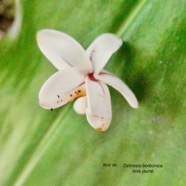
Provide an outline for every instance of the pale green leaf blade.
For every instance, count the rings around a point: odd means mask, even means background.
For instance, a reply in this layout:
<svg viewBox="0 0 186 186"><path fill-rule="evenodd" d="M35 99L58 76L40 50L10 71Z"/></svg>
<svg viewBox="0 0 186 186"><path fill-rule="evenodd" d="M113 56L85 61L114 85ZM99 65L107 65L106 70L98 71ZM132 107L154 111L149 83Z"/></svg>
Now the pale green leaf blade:
<svg viewBox="0 0 186 186"><path fill-rule="evenodd" d="M147 185L184 185L186 181L185 174L186 169L185 159L186 155L185 122L185 84L186 77L185 14L186 9L184 0L176 1L160 0L138 1L127 0L105 1L59 1L55 0L51 2L42 0L38 1L23 1L23 25L20 37L12 43L6 39L0 42L0 83L1 89L0 122L0 185L26 185L30 186L73 185L107 185L138 185L142 186ZM135 93L139 101L139 109L132 109L118 92L110 87L113 109L113 119L109 130L105 132L98 132L90 127L85 117L76 114L72 108L72 103L51 112L40 108L38 104L38 92L44 81L56 70L39 51L35 38L36 32L43 28L52 28L66 32L74 37L86 48L96 36L104 32L113 32L123 38L124 42L123 47L112 58L106 68L124 80ZM163 168L146 168L155 171L144 175L137 173L132 173L133 168L124 168L122 164L163 164ZM116 163L118 167L104 167L103 163L111 164Z"/></svg>

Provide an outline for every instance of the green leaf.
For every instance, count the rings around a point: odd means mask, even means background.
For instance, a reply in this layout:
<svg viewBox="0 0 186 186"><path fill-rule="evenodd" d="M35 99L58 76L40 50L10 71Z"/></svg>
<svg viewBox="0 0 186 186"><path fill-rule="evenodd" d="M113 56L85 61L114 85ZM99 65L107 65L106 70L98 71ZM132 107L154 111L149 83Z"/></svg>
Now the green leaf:
<svg viewBox="0 0 186 186"><path fill-rule="evenodd" d="M23 24L19 38L14 41L10 41L6 38L0 42L0 93L1 97L0 112L0 185L4 186L14 185L18 186L22 185L31 186L35 185L44 186L58 185L67 186L71 185L92 186L98 185L109 186L132 185L149 186L161 185L184 186L186 182L186 168L185 159L186 155L185 96L186 65L185 24L185 16L186 8L184 0L177 1L159 0L140 0L91 1L69 0L57 1L36 0L30 1L26 0L21 2L23 7ZM127 83L135 93L139 101L139 109L132 109L118 92L110 88L112 100L113 120L107 132L97 132L89 126L85 116L78 115L73 111L71 103L51 112L40 108L38 104L38 93L43 83L56 69L46 59L38 49L35 37L37 31L44 28L50 28L60 30L67 33L77 39L85 48L100 34L106 32L112 32L123 38L123 46L112 58L105 68L114 73ZM124 168L123 164L162 164L163 168ZM133 170L153 170L153 173L133 173ZM117 164L116 168L103 166L104 163L109 164Z"/></svg>

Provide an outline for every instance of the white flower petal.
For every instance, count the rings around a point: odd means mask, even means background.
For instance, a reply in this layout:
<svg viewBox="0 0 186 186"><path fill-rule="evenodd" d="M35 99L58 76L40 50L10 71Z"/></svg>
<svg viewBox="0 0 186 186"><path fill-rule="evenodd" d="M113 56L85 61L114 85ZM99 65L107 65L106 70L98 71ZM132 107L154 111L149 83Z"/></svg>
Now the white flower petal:
<svg viewBox="0 0 186 186"><path fill-rule="evenodd" d="M104 84L104 83L97 81L93 81L88 78L90 77L86 77L85 84L86 89L87 93L87 106L86 113L87 119L91 126L97 130L100 131L106 131L109 126L112 118L111 103L110 94L107 85Z"/></svg>
<svg viewBox="0 0 186 186"><path fill-rule="evenodd" d="M92 63L94 71L94 73L99 73L104 67L110 58L113 54L114 53L119 49L122 44L122 40L115 35L114 34L106 33L107 34L103 34L95 39L91 45L90 45L86 51Z"/></svg>
<svg viewBox="0 0 186 186"><path fill-rule="evenodd" d="M85 96L86 93L84 84L85 76L76 69L74 68L67 68L65 69L57 72L50 77L45 83L42 87L39 93L39 100L40 106L46 109L53 109L61 106L65 104L70 101L82 96Z"/></svg>
<svg viewBox="0 0 186 186"><path fill-rule="evenodd" d="M117 77L114 75L108 72L104 71L102 72L98 75L95 77L99 80L111 86L122 94L127 101L130 105L130 106L134 108L138 108L138 102L134 94L126 84Z"/></svg>
<svg viewBox="0 0 186 186"><path fill-rule="evenodd" d="M92 68L91 63L85 51L82 47L78 42L68 35L62 32L51 30L45 29L47 30L42 30L37 33L37 41L40 49L50 62L59 70L61 70L67 67L77 67L85 71L86 72L91 72Z"/></svg>
<svg viewBox="0 0 186 186"><path fill-rule="evenodd" d="M82 97L81 97L76 100L75 101L73 106L75 111L79 114L85 114L86 113L87 103L86 98L87 100L86 96Z"/></svg>

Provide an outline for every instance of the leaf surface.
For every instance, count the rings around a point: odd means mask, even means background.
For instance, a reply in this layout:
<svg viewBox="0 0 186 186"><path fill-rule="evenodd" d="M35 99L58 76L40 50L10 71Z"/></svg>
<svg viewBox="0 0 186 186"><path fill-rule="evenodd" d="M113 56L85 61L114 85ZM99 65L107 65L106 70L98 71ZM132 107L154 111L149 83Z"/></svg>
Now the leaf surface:
<svg viewBox="0 0 186 186"><path fill-rule="evenodd" d="M43 186L60 185L64 186L75 185L88 186L103 185L108 186L119 185L148 185L152 186L159 185L184 185L186 181L185 173L186 169L185 159L186 155L185 98L186 65L185 24L186 19L185 14L186 10L185 1L152 0L142 1L126 0L104 1L79 1L71 0L57 1L36 0L30 1L26 0L22 2L23 12L23 23L21 33L18 39L10 42L7 38L0 42L0 139L0 185L22 185L31 186L36 185ZM99 34L107 32L115 33L124 40L123 46L111 59L106 68L126 82L136 95L139 101L139 109L132 109L118 92L110 88L112 103L113 117L111 125L106 132L98 132L91 128L87 122L86 117L76 114L73 110L71 103L51 112L40 108L38 104L38 93L42 85L48 77L56 71L38 49L35 37L37 31L44 28L51 28L65 32L77 39L85 49ZM137 173L132 173L133 169L137 170L141 168L124 168L123 164L162 164L163 168L145 168L154 172L144 175ZM116 167L104 167L103 163L110 164L116 163Z"/></svg>

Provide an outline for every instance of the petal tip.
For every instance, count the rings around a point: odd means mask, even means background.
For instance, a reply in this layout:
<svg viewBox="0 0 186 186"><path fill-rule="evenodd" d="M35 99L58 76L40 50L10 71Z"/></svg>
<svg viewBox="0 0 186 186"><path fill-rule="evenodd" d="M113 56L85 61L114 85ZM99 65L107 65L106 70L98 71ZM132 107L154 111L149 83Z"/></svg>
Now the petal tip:
<svg viewBox="0 0 186 186"><path fill-rule="evenodd" d="M59 32L51 29L43 29L36 32L36 38L38 42L40 39L43 39L41 38L47 36L45 35L56 32ZM46 38L44 38L44 39L45 39Z"/></svg>
<svg viewBox="0 0 186 186"><path fill-rule="evenodd" d="M103 132L107 130L109 128L105 128L99 127L94 129L97 131L102 132Z"/></svg>
<svg viewBox="0 0 186 186"><path fill-rule="evenodd" d="M36 36L36 40L39 46L42 39L43 31L44 30L39 30L41 31L37 31Z"/></svg>
<svg viewBox="0 0 186 186"><path fill-rule="evenodd" d="M134 109L138 109L139 108L138 101L137 103L132 105L132 106Z"/></svg>
<svg viewBox="0 0 186 186"><path fill-rule="evenodd" d="M47 104L43 103L40 99L39 101L39 105L43 108L49 110L53 108L50 108Z"/></svg>
<svg viewBox="0 0 186 186"><path fill-rule="evenodd" d="M108 37L109 35L111 40L112 38L114 42L115 40L116 45L118 45L118 48L115 50L118 50L123 43L123 40L119 37L116 35L112 33L107 33Z"/></svg>
<svg viewBox="0 0 186 186"><path fill-rule="evenodd" d="M135 98L133 101L133 103L131 103L131 106L136 109L140 106L139 105L136 97Z"/></svg>
<svg viewBox="0 0 186 186"><path fill-rule="evenodd" d="M106 131L109 127L111 122L111 118L107 119L102 117L89 116L88 118L87 116L88 121L92 128L93 127L95 130L100 131Z"/></svg>

